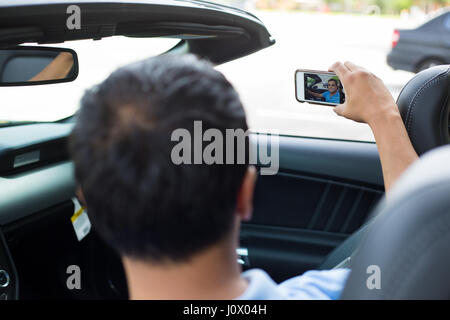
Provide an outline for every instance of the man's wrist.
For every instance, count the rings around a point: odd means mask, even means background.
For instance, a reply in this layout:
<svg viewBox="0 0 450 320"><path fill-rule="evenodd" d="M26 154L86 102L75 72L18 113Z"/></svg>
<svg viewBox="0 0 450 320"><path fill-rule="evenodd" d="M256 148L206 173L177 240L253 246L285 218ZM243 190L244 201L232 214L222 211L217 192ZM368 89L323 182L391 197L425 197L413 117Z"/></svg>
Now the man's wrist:
<svg viewBox="0 0 450 320"><path fill-rule="evenodd" d="M393 107L389 107L387 111L380 112L378 115L374 117L369 121L367 123L371 128L373 132L377 131L381 129L382 130L391 125L398 125L399 123L403 123L403 121L399 112L396 105Z"/></svg>

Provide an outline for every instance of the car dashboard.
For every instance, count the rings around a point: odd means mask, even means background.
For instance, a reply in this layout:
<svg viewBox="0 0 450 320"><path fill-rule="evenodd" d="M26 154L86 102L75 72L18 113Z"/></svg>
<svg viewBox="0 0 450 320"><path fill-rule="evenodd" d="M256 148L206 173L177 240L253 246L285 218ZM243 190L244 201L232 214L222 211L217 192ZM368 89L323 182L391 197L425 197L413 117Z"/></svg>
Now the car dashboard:
<svg viewBox="0 0 450 320"><path fill-rule="evenodd" d="M75 193L75 182L73 165L69 158L67 147L67 140L74 123L42 123L1 128L0 133L0 300L23 299L96 299L100 298L117 299L126 299L127 295L126 283L120 259L97 235L94 231L87 235L82 241L78 241L70 219L74 212L74 204L71 200ZM71 265L80 266L86 276L82 283L82 290L67 291L66 281L68 276L64 271Z"/></svg>

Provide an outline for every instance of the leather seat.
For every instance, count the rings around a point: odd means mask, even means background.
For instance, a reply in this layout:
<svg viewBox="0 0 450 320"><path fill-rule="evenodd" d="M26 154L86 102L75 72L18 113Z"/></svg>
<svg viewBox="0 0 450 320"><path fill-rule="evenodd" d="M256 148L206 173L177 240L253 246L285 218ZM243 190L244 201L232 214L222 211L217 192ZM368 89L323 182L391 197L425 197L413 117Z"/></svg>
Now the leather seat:
<svg viewBox="0 0 450 320"><path fill-rule="evenodd" d="M420 155L436 147L450 143L449 126L450 94L450 65L440 65L421 72L412 78L403 88L397 100L397 103L408 133L416 152Z"/></svg>
<svg viewBox="0 0 450 320"><path fill-rule="evenodd" d="M449 129L450 91L450 65L435 66L418 74L405 85L400 94L397 103L409 135L416 151L420 155L437 147L448 144L450 140ZM322 269L331 269L337 265L350 267L360 263L353 254L362 241L367 235L368 231L378 233L381 238L385 231L373 231L372 226L381 212L390 212L392 203L390 195L389 205L384 197L371 215L371 219L359 230L352 235L332 252L327 257L320 267ZM417 181L408 180L412 187L430 181L421 179L421 175L416 175ZM404 201L410 203L415 196L415 192L411 187L410 194L405 196ZM437 170L445 161L439 164L435 159L433 164L425 164L425 166L436 166ZM349 288L342 297L352 298L349 294ZM408 219L416 219L416 216L412 215ZM349 286L353 277L353 271L349 281ZM402 229L401 224L395 227ZM391 193L395 193L396 185ZM450 163L450 158L447 158L447 163ZM369 275L365 273L366 280Z"/></svg>
<svg viewBox="0 0 450 320"><path fill-rule="evenodd" d="M378 207L375 213L377 215L369 226L356 252L352 258L352 271L341 297L343 299L450 299L450 146L444 146L429 152L411 166L394 187L387 198ZM374 272L374 266L379 270Z"/></svg>

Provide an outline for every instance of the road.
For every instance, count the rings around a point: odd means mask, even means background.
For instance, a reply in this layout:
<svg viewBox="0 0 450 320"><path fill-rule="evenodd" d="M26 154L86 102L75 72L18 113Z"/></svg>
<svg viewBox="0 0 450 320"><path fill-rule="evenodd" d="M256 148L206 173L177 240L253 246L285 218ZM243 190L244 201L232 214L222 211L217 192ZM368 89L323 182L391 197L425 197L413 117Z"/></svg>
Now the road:
<svg viewBox="0 0 450 320"><path fill-rule="evenodd" d="M260 11L255 13L263 22L276 40L276 45L256 53L218 67L235 86L240 94L247 112L250 126L255 131L272 131L287 134L343 139L374 141L368 126L340 118L333 113L332 108L298 103L294 95L294 71L299 68L326 70L333 62L350 60L367 68L382 78L396 98L402 86L414 75L403 71L394 71L386 65L385 58L389 48L393 29L399 26L401 20L369 16L335 15ZM94 42L90 40L64 43L59 45L75 49L79 55L80 67L80 76L74 83L14 88L9 87L0 88L2 99L0 107L0 119L17 120L56 120L73 114L78 108L79 100L85 89L102 80L112 71L119 66L163 52L176 44L176 39L132 39L120 37L115 37Z"/></svg>

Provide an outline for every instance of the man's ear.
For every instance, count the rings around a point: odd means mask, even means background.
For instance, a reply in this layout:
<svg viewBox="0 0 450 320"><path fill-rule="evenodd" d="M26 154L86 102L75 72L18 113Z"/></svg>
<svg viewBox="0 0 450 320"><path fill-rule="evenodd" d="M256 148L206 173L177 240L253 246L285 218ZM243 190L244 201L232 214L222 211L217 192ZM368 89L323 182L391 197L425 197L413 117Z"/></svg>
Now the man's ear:
<svg viewBox="0 0 450 320"><path fill-rule="evenodd" d="M252 215L253 207L253 198L254 190L256 182L257 174L255 166L249 166L242 182L239 192L237 196L237 204L236 208L237 214L241 220L246 221L250 220Z"/></svg>
<svg viewBox="0 0 450 320"><path fill-rule="evenodd" d="M82 206L86 207L86 203L85 198L83 192L81 188L82 187L78 185L76 189L76 193L75 194L78 199L78 200Z"/></svg>

